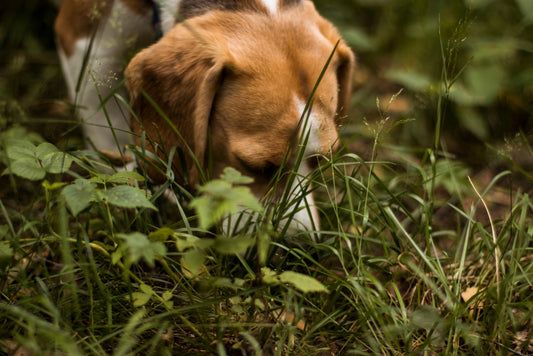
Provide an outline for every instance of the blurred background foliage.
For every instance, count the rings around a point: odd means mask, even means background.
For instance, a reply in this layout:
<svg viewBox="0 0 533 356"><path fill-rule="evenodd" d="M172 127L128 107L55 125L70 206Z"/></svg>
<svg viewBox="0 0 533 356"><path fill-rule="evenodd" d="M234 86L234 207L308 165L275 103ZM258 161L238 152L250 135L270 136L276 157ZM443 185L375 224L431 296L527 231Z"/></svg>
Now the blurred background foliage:
<svg viewBox="0 0 533 356"><path fill-rule="evenodd" d="M415 118L410 122L394 129L390 141L403 147L420 148L431 147L434 139L438 98L444 91L443 67L450 81L458 75L449 92L442 130L444 148L474 166L491 162L496 153L508 147L530 147L533 129L533 0L314 0L316 6L323 15L335 23L358 56L358 68L354 79L355 87L349 121L343 133L354 142L351 147L364 155L367 140L371 140L372 133L364 124L390 116L396 120ZM65 98L66 94L55 49L52 27L56 9L51 1L27 0L23 1L3 1L0 5L0 130L11 122L24 120L39 129L48 139L57 142L65 128L53 128L49 123L69 119L58 103ZM401 89L402 93L389 106L389 99ZM380 103L385 114L377 111L376 98Z"/></svg>
<svg viewBox="0 0 533 356"><path fill-rule="evenodd" d="M475 165L491 161L496 147L510 143L514 148L531 143L533 123L533 0L318 0L316 4L320 11L337 25L358 56L359 68L356 74L356 87L351 118L356 131L364 134L364 130L357 129L364 117L376 116L376 97L380 98L382 105L388 103L388 98L402 88L403 92L390 106L389 111L392 116L416 119L412 122L394 130L397 143L414 147L431 147L436 125L438 96L443 92L443 70L445 66L449 82L459 74L458 79L451 87L442 130L444 147Z"/></svg>
<svg viewBox="0 0 533 356"><path fill-rule="evenodd" d="M62 103L66 99L67 93L55 47L53 24L57 11L52 2L40 0L26 0L22 1L0 1L0 133L8 128L22 123L24 127L41 134L44 138L55 143L59 143L71 125L69 112Z"/></svg>

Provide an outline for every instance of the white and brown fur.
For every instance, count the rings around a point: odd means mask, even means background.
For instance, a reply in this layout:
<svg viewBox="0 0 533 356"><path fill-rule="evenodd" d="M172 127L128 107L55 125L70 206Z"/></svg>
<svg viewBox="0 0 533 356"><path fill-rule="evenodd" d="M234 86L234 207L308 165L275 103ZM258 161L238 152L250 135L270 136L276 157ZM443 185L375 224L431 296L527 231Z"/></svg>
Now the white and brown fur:
<svg viewBox="0 0 533 356"><path fill-rule="evenodd" d="M208 169L216 178L228 165L255 179L250 187L257 197L263 196L274 173L282 164L290 148L288 170L293 163L297 144L303 135L308 136L304 161L299 165L296 191L306 189L304 180L312 170L317 155L330 155L338 144L338 130L349 104L354 56L333 25L318 14L312 2L307 0L162 0L159 5L163 37L157 40L153 24L153 3L149 0L63 0L55 25L61 60L71 97L76 99L87 141L97 149L111 155L132 143L141 145L163 157L175 146L187 155L185 166L177 153L173 162L177 181L194 186L201 182L199 171L188 153L193 153L203 169ZM305 200L292 207L298 211L295 218L306 229L317 229L318 217L312 195L307 193ZM328 59L337 44L336 50L312 99L311 93ZM179 138L148 98L154 101L181 133ZM115 92L128 99L135 115L130 115L127 107L114 97ZM124 78L126 72L128 94L124 88L115 88ZM306 104L311 98L313 105L306 115L302 115ZM153 180L164 179L153 168L150 173ZM90 54L84 68L84 59L89 48ZM300 121L303 116L307 119L304 126Z"/></svg>

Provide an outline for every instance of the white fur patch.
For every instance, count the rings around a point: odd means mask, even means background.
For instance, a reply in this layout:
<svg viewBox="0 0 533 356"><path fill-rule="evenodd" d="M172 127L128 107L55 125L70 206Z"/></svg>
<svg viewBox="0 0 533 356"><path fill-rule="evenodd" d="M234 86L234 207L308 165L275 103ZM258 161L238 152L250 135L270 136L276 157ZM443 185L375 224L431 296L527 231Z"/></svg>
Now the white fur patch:
<svg viewBox="0 0 533 356"><path fill-rule="evenodd" d="M273 14L275 14L278 10L278 0L262 0L263 3L268 10Z"/></svg>
<svg viewBox="0 0 533 356"><path fill-rule="evenodd" d="M290 188L291 192L290 200L295 201L287 211L297 211L290 223L292 229L306 230L311 233L312 239L316 241L318 235L313 232L319 230L319 216L318 211L315 205L313 194L308 192L309 186L308 180L312 170L307 159L308 157L321 152L320 135L321 123L318 112L311 111L304 112L306 105L304 101L296 98L296 103L299 117L303 117L299 131L298 138L299 145L307 144L303 147L298 149L304 149L303 159L297 170L295 180Z"/></svg>
<svg viewBox="0 0 533 356"><path fill-rule="evenodd" d="M297 211L292 222L292 224L300 228L311 232L314 231L319 230L319 218L313 195L312 193L307 193L303 190L308 189L307 185L309 184L307 181L312 171L307 161L303 161L298 168L297 176L291 189L292 190L291 197L293 199L297 199L302 196L304 196L302 200L297 204L295 204L290 208ZM316 236L312 233L313 240L316 241Z"/></svg>
<svg viewBox="0 0 533 356"><path fill-rule="evenodd" d="M177 21L178 14L178 10L181 0L156 0L159 5L160 9L161 27L162 27L163 35L167 33L173 28Z"/></svg>
<svg viewBox="0 0 533 356"><path fill-rule="evenodd" d="M297 99L298 111L301 117L303 113L303 119L301 125L299 133L299 139L303 145L303 140L307 138L307 143L305 149L305 156L313 155L321 151L321 147L319 134L320 126L320 122L319 118L317 114L311 110L304 113L305 108L306 104L302 101L298 100Z"/></svg>
<svg viewBox="0 0 533 356"><path fill-rule="evenodd" d="M69 95L72 100L75 96L75 90L80 74L84 57L89 45L89 39L83 38L76 41L75 46L73 53L69 56L67 56L60 46L58 49L58 52L66 83L69 90Z"/></svg>

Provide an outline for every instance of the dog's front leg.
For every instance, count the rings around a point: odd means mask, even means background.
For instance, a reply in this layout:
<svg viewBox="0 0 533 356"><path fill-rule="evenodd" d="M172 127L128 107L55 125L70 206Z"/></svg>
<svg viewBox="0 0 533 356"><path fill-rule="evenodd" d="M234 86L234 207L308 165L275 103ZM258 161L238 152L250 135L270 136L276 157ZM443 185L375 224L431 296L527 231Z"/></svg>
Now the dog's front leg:
<svg viewBox="0 0 533 356"><path fill-rule="evenodd" d="M127 102L127 94L123 84L123 70L131 57L139 49L155 41L155 33L152 27L152 8L140 9L132 9L118 0L109 5L104 3L63 0L55 27L58 42L59 56L71 99L76 106L76 110L81 119L85 139L88 148L93 148L120 157L125 146L133 142L130 132L129 111L125 104L115 96L120 95Z"/></svg>

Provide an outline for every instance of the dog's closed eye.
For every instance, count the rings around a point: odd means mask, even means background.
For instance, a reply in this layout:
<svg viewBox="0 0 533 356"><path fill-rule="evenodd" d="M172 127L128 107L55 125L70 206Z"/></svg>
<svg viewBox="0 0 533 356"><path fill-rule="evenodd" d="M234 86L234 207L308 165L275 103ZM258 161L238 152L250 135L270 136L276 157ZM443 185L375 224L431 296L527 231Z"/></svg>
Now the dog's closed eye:
<svg viewBox="0 0 533 356"><path fill-rule="evenodd" d="M279 169L280 165L270 161L258 162L252 162L244 158L238 157L237 156L237 160L242 167L248 174L252 174L254 176L260 176L271 179Z"/></svg>

